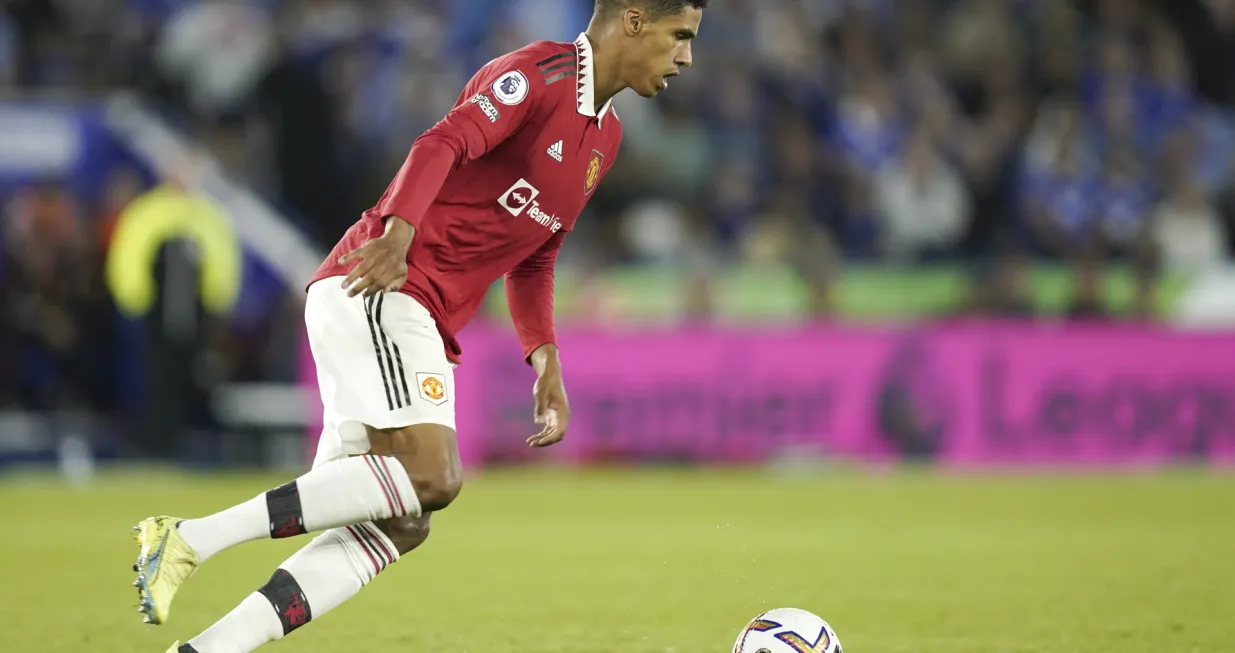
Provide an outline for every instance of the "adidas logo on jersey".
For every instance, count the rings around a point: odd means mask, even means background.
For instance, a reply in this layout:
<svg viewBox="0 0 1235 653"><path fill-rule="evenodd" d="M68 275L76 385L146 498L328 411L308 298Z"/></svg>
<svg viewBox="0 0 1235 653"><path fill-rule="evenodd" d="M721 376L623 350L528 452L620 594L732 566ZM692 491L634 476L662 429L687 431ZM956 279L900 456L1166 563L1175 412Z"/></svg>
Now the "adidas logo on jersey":
<svg viewBox="0 0 1235 653"><path fill-rule="evenodd" d="M559 140L550 146L547 150L547 154L556 161L560 163L563 162L563 158L562 149L563 141Z"/></svg>

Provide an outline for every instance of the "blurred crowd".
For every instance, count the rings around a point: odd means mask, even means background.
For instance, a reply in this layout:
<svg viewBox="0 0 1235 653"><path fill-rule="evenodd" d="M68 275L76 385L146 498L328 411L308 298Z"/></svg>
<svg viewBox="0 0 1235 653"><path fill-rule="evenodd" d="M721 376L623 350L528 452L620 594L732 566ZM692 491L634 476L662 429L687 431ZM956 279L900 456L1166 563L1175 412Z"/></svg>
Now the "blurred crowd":
<svg viewBox="0 0 1235 653"><path fill-rule="evenodd" d="M626 135L617 165L594 197L562 259L579 270L635 265L681 270L702 279L729 265L787 266L816 288L818 312L829 311L829 288L847 262L906 265L973 263L978 287L969 309L1016 316L1030 313L1024 278L1033 260L1051 260L1075 270L1074 315L1102 314L1102 271L1124 265L1136 280L1135 314L1149 317L1160 274L1198 274L1229 259L1235 235L1235 0L713 0L694 48L695 65L654 102L624 92L616 101ZM378 197L416 136L444 115L473 71L495 56L537 39L570 40L587 25L592 0L8 0L0 3L0 96L70 91L77 96L132 89L212 150L227 168L296 219L323 251ZM109 309L96 273L116 215L149 181L121 168L98 197L82 198L52 180L4 194L0 361L14 361L18 350L76 362L102 355L107 330L80 330L87 317ZM0 403L17 395L13 374L0 374ZM89 379L106 389L102 362Z"/></svg>

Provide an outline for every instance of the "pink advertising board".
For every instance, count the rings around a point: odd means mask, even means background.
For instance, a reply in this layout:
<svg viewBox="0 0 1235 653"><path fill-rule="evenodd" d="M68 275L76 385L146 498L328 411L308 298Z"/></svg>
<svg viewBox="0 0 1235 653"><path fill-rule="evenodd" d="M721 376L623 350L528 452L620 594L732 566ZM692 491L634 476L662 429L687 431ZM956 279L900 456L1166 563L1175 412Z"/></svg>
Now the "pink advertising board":
<svg viewBox="0 0 1235 653"><path fill-rule="evenodd" d="M532 370L521 360L515 336L503 330L474 326L462 334L464 364L456 370L460 447L470 465L552 458L582 463L606 461L725 463L757 462L802 448L827 456L876 461L913 458L960 466L1074 465L1139 466L1201 460L1235 464L1235 334L1187 334L1132 327L1098 326L1053 327L982 324L958 324L916 329L693 330L609 332L563 329L559 338L573 414L568 440L551 450L529 451L522 441L537 430L531 419Z"/></svg>

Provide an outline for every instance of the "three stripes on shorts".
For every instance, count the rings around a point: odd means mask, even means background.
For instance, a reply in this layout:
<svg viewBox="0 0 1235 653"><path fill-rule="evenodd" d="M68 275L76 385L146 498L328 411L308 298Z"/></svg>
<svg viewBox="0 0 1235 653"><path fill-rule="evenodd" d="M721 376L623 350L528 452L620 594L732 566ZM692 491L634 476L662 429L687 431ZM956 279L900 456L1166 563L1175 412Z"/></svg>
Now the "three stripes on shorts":
<svg viewBox="0 0 1235 653"><path fill-rule="evenodd" d="M400 350L397 344L388 338L381 326L381 313L384 300L384 293L378 293L365 298L365 310L375 353L382 378L389 410L411 405L411 397L405 374Z"/></svg>

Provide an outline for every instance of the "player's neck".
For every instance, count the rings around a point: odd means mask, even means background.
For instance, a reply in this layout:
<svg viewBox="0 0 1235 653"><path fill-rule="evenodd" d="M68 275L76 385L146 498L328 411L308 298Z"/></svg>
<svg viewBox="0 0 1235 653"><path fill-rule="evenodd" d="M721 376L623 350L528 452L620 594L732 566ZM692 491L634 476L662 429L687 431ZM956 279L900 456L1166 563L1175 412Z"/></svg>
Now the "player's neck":
<svg viewBox="0 0 1235 653"><path fill-rule="evenodd" d="M588 27L585 33L593 49L594 83L594 110L598 111L602 106L626 87L620 75L620 62L617 56L618 48L613 45L612 31L614 27L593 22Z"/></svg>

